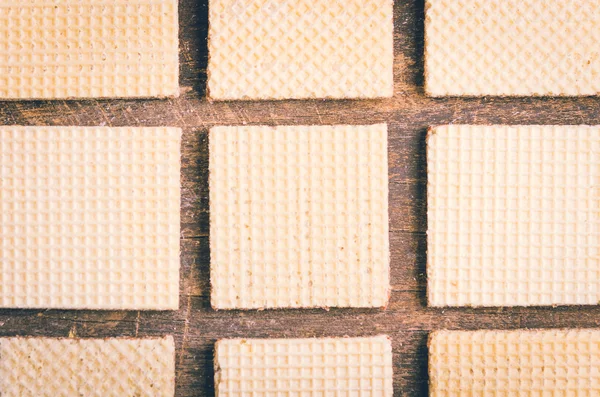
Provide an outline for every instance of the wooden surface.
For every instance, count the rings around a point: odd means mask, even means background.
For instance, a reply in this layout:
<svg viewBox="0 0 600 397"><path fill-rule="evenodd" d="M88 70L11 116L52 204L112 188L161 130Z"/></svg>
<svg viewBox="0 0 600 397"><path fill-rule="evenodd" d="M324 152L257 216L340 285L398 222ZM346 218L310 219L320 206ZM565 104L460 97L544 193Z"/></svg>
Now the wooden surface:
<svg viewBox="0 0 600 397"><path fill-rule="evenodd" d="M442 328L452 329L558 327L599 327L600 307L473 309L430 309L425 303L426 223L426 174L424 137L428 125L445 123L570 124L599 124L600 102L597 98L528 99L427 99L423 92L423 0L395 0L395 95L393 99L360 101L336 100L237 102L209 103L205 98L207 51L207 0L181 0L180 7L181 98L171 100L135 100L0 102L0 123L26 125L178 126L184 129L182 150L181 310L174 312L120 312L36 310L0 310L0 336L24 335L97 337L174 335L177 343L177 396L213 396L212 349L216 339L231 337L306 337L387 334L393 338L394 356L394 387L396 396L425 396L427 392L426 338L429 331ZM392 296L388 310L333 309L329 311L319 310L232 311L214 312L209 306L209 219L207 169L207 129L215 125L238 124L362 124L389 122L390 231Z"/></svg>

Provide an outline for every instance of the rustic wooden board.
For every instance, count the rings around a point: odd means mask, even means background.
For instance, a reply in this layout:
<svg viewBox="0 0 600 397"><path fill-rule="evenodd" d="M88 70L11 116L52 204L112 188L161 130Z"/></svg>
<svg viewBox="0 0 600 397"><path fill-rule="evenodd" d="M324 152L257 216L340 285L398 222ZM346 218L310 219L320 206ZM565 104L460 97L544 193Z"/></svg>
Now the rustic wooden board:
<svg viewBox="0 0 600 397"><path fill-rule="evenodd" d="M205 98L207 51L207 0L180 0L181 97L173 100L115 100L0 102L0 124L43 125L178 126L184 129L182 149L182 173L181 306L178 312L157 312L0 310L0 336L24 335L97 337L114 336L152 336L174 334L177 345L177 396L213 396L212 350L216 339L230 337L302 337L387 334L393 338L395 396L422 396L427 394L426 336L433 329L600 327L600 307L520 308L492 309L431 309L425 304L426 225L426 194L425 136L427 125L448 123L567 124L600 124L600 98L428 99L423 94L423 0L395 0L395 95L393 99L360 101L336 100L237 102L209 103ZM209 306L209 220L207 170L207 129L215 125L240 124L356 124L389 122L390 238L393 294L387 311L354 309L313 310L237 311L215 312Z"/></svg>

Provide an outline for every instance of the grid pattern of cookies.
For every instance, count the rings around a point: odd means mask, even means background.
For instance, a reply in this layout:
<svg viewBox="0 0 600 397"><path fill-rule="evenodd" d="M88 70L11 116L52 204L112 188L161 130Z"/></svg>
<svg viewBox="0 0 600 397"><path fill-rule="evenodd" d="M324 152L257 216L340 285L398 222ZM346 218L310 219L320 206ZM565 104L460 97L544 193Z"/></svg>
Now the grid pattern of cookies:
<svg viewBox="0 0 600 397"><path fill-rule="evenodd" d="M0 307L130 309L177 309L179 290L179 236L180 210L179 151L181 130L174 128L33 127L32 127L0 127L0 299Z"/></svg>
<svg viewBox="0 0 600 397"><path fill-rule="evenodd" d="M173 96L178 93L178 0L80 0L76 1L32 0L22 1L0 0L0 98L15 99L40 98L129 97Z"/></svg>
<svg viewBox="0 0 600 397"><path fill-rule="evenodd" d="M174 342L171 336L159 339L66 339L44 338L0 338L0 394L5 397L74 396L102 396L106 397L139 396L172 396L174 392Z"/></svg>
<svg viewBox="0 0 600 397"><path fill-rule="evenodd" d="M600 299L600 214L599 210L600 162L600 128L583 126L455 126L435 127L429 135L427 144L428 188L428 285L429 304L436 306L457 305L492 306L575 304L596 304Z"/></svg>
<svg viewBox="0 0 600 397"><path fill-rule="evenodd" d="M591 397L600 394L600 330L553 330L519 331L440 331L432 333L429 343L430 356L429 361L430 397L491 396L582 396Z"/></svg>
<svg viewBox="0 0 600 397"><path fill-rule="evenodd" d="M365 338L284 339L246 339L222 340L216 343L216 392L221 397L236 397L250 395L257 397L277 395L282 396L296 396L300 395L314 397L327 395L392 397L392 350L390 340L384 336Z"/></svg>
<svg viewBox="0 0 600 397"><path fill-rule="evenodd" d="M211 97L217 99L321 98L388 97L393 95L393 0L211 0L209 9L210 19L209 41L208 90Z"/></svg>
<svg viewBox="0 0 600 397"><path fill-rule="evenodd" d="M597 46L600 41L600 0L581 1L577 0L546 1L541 0L426 0L425 51L425 67L426 89L429 94L436 96L462 96L502 95L511 96L552 95L596 95L600 90L600 53Z"/></svg>
<svg viewBox="0 0 600 397"><path fill-rule="evenodd" d="M217 127L210 130L210 229L212 304L216 309L292 307L381 307L387 304L389 285L388 195L387 160L387 127L383 125L351 126Z"/></svg>

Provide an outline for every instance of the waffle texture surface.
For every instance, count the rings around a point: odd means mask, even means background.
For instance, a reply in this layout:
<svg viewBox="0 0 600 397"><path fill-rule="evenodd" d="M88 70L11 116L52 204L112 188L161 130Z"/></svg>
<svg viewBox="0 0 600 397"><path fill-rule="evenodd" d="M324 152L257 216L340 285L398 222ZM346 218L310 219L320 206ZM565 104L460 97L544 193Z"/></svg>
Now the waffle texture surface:
<svg viewBox="0 0 600 397"><path fill-rule="evenodd" d="M431 130L427 140L428 196L428 253L427 266L429 303L434 306L491 306L597 304L600 300L600 215L598 202L600 190L600 127L576 126L470 126L454 125L438 127Z"/></svg>
<svg viewBox="0 0 600 397"><path fill-rule="evenodd" d="M391 397L393 393L392 347L389 338L385 336L349 338L297 339L243 339L221 340L217 342L215 356L215 380L217 396L226 397L237 397L249 395L259 397L276 395L281 396L308 396L313 397L330 395L341 396L364 396Z"/></svg>
<svg viewBox="0 0 600 397"><path fill-rule="evenodd" d="M208 93L211 98L220 100L231 99L340 98L392 97L393 90L393 0L210 0L209 15L209 40Z"/></svg>
<svg viewBox="0 0 600 397"><path fill-rule="evenodd" d="M210 129L210 229L212 306L217 309L250 309L288 307L380 307L387 305L389 285L387 125L368 126L296 126L268 127L264 126L218 127Z"/></svg>
<svg viewBox="0 0 600 397"><path fill-rule="evenodd" d="M596 95L600 92L600 30L600 0L581 1L577 0L548 1L543 0L426 0L425 41L425 59L426 93L435 96L563 96Z"/></svg>
<svg viewBox="0 0 600 397"><path fill-rule="evenodd" d="M430 336L429 351L430 397L511 396L600 396L600 332L596 330L580 330L486 331L437 331Z"/></svg>
<svg viewBox="0 0 600 397"><path fill-rule="evenodd" d="M0 268L0 307L26 308L119 309L177 309L179 296L180 174L180 130L175 128L38 127L0 127Z"/></svg>
<svg viewBox="0 0 600 397"><path fill-rule="evenodd" d="M156 97L177 96L179 68L178 55L178 0L0 0L0 99L34 99L120 97Z"/></svg>
<svg viewBox="0 0 600 397"><path fill-rule="evenodd" d="M90 397L94 396L113 397L166 397L174 395L174 382L175 374L173 338L169 336L160 339L79 339L35 338L0 338L0 393L4 397Z"/></svg>

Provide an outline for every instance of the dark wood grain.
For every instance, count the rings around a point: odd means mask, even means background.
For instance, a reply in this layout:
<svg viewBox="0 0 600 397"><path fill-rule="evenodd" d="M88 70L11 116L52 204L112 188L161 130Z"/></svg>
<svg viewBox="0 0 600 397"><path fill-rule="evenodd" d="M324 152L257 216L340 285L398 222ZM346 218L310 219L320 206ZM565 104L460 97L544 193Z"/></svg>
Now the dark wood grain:
<svg viewBox="0 0 600 397"><path fill-rule="evenodd" d="M395 0L395 95L392 99L359 101L349 100L267 101L253 102L208 102L205 98L207 51L207 0L180 0L180 47L182 96L171 100L112 100L0 102L0 124L39 125L176 126L184 128L182 148L182 177L181 300L179 312L159 312L0 310L0 336L22 335L99 337L112 336L151 336L174 334L177 345L177 396L213 396L212 348L216 339L231 337L306 337L387 334L393 338L395 396L422 396L427 394L426 339L429 331L436 329L600 327L600 307L518 308L492 309L431 309L425 303L426 221L426 195L425 130L430 125L449 123L566 124L599 124L600 100L594 97L574 98L458 99L429 99L423 94L423 0ZM210 126L232 124L355 124L389 122L390 239L393 292L388 310L334 309L330 310L214 311L209 306L209 232L207 131Z"/></svg>

